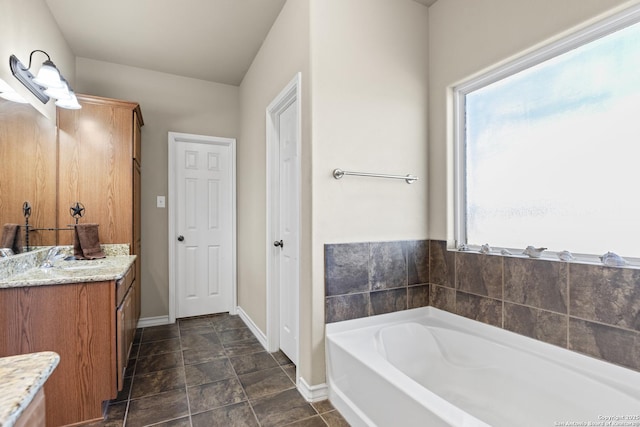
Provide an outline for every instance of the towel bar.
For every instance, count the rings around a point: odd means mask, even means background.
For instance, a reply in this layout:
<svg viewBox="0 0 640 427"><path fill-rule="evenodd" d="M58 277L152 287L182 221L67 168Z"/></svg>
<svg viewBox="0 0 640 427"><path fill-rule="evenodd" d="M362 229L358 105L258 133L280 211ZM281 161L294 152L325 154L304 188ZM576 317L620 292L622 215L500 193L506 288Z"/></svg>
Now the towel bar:
<svg viewBox="0 0 640 427"><path fill-rule="evenodd" d="M419 177L409 174L404 176L398 175L371 173L361 172L345 171L338 168L333 170L333 177L336 179L340 179L346 175L358 176L369 177L383 178L394 179L401 179L406 180L407 184L411 184L418 181Z"/></svg>

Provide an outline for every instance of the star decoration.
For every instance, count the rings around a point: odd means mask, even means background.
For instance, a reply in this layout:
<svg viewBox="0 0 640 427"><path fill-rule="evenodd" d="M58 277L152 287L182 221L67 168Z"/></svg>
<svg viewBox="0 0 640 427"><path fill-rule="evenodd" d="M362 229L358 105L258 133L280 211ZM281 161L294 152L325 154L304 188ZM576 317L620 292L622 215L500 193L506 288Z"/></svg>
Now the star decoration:
<svg viewBox="0 0 640 427"><path fill-rule="evenodd" d="M25 201L23 205L23 215L27 220L31 215L31 207L30 203Z"/></svg>
<svg viewBox="0 0 640 427"><path fill-rule="evenodd" d="M70 209L70 213L73 218L79 218L84 216L84 212L85 210L84 206L80 203L76 202L75 206L71 206Z"/></svg>

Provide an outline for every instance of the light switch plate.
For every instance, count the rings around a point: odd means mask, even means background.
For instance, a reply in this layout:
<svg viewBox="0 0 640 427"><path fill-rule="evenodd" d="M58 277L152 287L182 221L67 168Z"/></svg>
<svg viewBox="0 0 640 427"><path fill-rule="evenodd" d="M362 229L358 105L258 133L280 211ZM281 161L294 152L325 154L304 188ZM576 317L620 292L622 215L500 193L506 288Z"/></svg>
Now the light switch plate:
<svg viewBox="0 0 640 427"><path fill-rule="evenodd" d="M165 196L157 196L157 208L165 208Z"/></svg>

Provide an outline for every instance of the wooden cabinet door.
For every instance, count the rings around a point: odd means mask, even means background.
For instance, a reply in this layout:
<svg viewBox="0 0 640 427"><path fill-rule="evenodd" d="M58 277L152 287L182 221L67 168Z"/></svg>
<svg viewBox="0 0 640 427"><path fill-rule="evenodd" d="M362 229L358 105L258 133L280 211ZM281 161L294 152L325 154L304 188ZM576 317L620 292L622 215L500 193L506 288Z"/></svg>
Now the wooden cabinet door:
<svg viewBox="0 0 640 427"><path fill-rule="evenodd" d="M102 402L116 397L116 359L114 355L116 328L114 320L115 302L115 281L83 283L0 289L0 357L43 351L54 351L60 355L60 362L45 384L47 426L58 426L78 423L82 421L100 418L102 414Z"/></svg>
<svg viewBox="0 0 640 427"><path fill-rule="evenodd" d="M126 324L127 329L126 334L127 361L133 344L137 322L135 314L136 308L136 302L138 298L135 283L130 287L129 295L125 302ZM126 359L125 362L126 365Z"/></svg>
<svg viewBox="0 0 640 427"><path fill-rule="evenodd" d="M58 227L66 227L74 222L69 213L70 206L80 201L85 207L85 216L80 219L80 223L98 223L100 243L128 243L133 246L133 172L132 163L134 125L133 112L138 104L87 96L77 96L83 108L79 110L58 109L59 147ZM58 237L58 244L73 244L73 232L61 231Z"/></svg>
<svg viewBox="0 0 640 427"><path fill-rule="evenodd" d="M116 310L116 326L117 336L116 341L117 357L116 355L117 363L117 390L120 391L123 389L124 381L124 375L126 367L126 363L125 362L127 358L125 347L126 333L126 315L124 303Z"/></svg>
<svg viewBox="0 0 640 427"><path fill-rule="evenodd" d="M133 118L134 122L133 135L133 158L140 166L141 162L141 135L142 117L139 108L134 111Z"/></svg>
<svg viewBox="0 0 640 427"><path fill-rule="evenodd" d="M118 391L122 390L124 383L124 379L129 355L132 345L135 332L135 327L132 328L135 305L135 288L131 285L122 303L116 311L117 346L117 385Z"/></svg>
<svg viewBox="0 0 640 427"><path fill-rule="evenodd" d="M133 244L131 248L131 253L137 255L134 266L135 270L135 280L137 284L138 292L135 305L136 311L136 321L140 317L141 309L141 296L140 292L141 274L141 176L140 165L136 162L134 162L133 169Z"/></svg>

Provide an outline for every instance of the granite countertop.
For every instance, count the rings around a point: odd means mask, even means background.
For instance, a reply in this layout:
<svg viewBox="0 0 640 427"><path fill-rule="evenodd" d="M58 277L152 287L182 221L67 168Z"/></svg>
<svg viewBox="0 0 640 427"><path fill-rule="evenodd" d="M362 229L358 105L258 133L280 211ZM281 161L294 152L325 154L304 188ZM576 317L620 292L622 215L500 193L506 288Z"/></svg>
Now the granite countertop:
<svg viewBox="0 0 640 427"><path fill-rule="evenodd" d="M0 358L0 381L2 381L2 391L0 395L0 427L12 427L27 406L28 406L59 363L59 355L53 352L40 352Z"/></svg>
<svg viewBox="0 0 640 427"><path fill-rule="evenodd" d="M100 282L104 281L117 280L123 277L136 259L136 255L117 255L95 260L80 260L68 261L60 260L55 262L53 267L49 268L34 267L22 272L14 274L0 280L0 288L8 288L32 286L39 286L88 282Z"/></svg>

